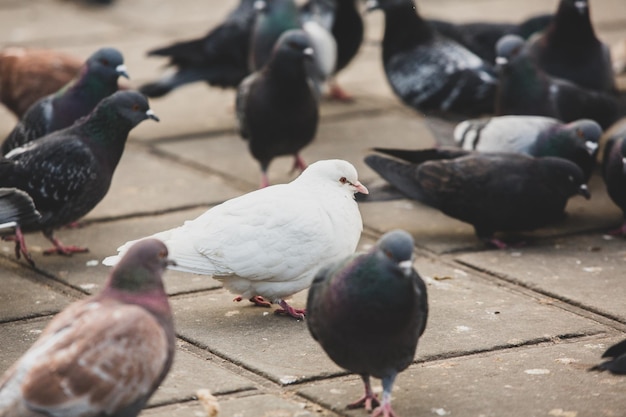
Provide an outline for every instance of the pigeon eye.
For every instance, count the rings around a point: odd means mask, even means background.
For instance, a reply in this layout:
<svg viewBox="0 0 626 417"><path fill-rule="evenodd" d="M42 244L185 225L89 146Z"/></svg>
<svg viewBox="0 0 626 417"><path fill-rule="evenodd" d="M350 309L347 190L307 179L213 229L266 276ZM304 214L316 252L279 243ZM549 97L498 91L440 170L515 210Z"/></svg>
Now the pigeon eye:
<svg viewBox="0 0 626 417"><path fill-rule="evenodd" d="M168 254L167 255L167 251L163 250L158 253L158 257L162 259L166 258Z"/></svg>
<svg viewBox="0 0 626 417"><path fill-rule="evenodd" d="M574 181L574 180L573 176L568 176L568 180L572 182Z"/></svg>
<svg viewBox="0 0 626 417"><path fill-rule="evenodd" d="M139 111L140 109L139 105L138 104L134 104L132 108L133 111Z"/></svg>
<svg viewBox="0 0 626 417"><path fill-rule="evenodd" d="M341 182L339 183L346 184L348 182L346 177L341 177L339 181Z"/></svg>
<svg viewBox="0 0 626 417"><path fill-rule="evenodd" d="M100 63L107 66L109 65L109 61L107 59L103 58L101 60L100 58Z"/></svg>
<svg viewBox="0 0 626 417"><path fill-rule="evenodd" d="M583 138L584 136L583 131L581 129L577 129L576 133L578 137Z"/></svg>

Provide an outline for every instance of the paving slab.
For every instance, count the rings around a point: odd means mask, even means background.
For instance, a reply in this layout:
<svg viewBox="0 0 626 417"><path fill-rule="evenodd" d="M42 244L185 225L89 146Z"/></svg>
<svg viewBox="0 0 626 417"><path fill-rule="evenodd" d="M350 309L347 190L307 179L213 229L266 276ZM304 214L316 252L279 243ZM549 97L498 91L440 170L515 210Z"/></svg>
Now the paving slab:
<svg viewBox="0 0 626 417"><path fill-rule="evenodd" d="M626 323L626 309L623 301L626 297L626 291L623 284L623 271L626 266L626 249L623 238L614 238L600 234L562 238L546 241L536 246L519 248L512 250L463 254L456 257L458 261L516 283L556 297L570 303Z"/></svg>
<svg viewBox="0 0 626 417"><path fill-rule="evenodd" d="M363 202L359 206L366 226L380 233L395 228L404 228L413 235L418 245L439 254L462 251L473 251L491 249L477 238L471 225L449 217L434 209L408 198L395 201L373 202ZM565 219L552 225L533 231L516 234L507 234L501 236L524 241L531 247L537 240L587 231L608 230L621 222L622 216L621 212L612 202L607 194L602 180L598 175L594 175L588 184L592 197L590 201L577 196L570 199L566 208L567 215ZM376 199L375 190L370 197Z"/></svg>
<svg viewBox="0 0 626 417"><path fill-rule="evenodd" d="M620 337L543 344L529 348L506 350L468 357L411 366L398 376L393 395L393 408L399 416L444 416L513 417L543 416L550 417L577 417L622 416L624 412L623 392L626 385L626 379L603 373L587 372L587 368L599 362L601 354L605 348L621 339ZM345 410L345 405L362 395L362 384L358 376L352 376L308 384L298 391L305 397L347 416L365 416L364 410ZM379 382L375 381L375 388L380 389Z"/></svg>
<svg viewBox="0 0 626 417"><path fill-rule="evenodd" d="M430 319L418 353L419 359L453 356L563 337L601 333L605 328L597 323L552 306L547 302L518 294L477 277L461 269L445 265L428 257L418 257L416 267L426 281L429 289ZM332 363L310 336L305 323L285 317L276 317L270 310L252 306L248 303L233 304L233 294L221 290L172 300L179 334L190 342L283 385L343 373L341 369ZM291 305L304 308L306 302L306 291L294 295ZM366 238L359 247L366 247L372 242Z"/></svg>
<svg viewBox="0 0 626 417"><path fill-rule="evenodd" d="M219 359L206 355L200 357L178 347L173 365L166 379L150 400L149 405L157 405L192 399L198 389L205 388L216 394L220 394L252 390L256 387L251 381L224 369L216 363ZM2 354L0 358L0 375L24 354L37 339L50 321L50 318L17 323L10 323L0 324L0 350Z"/></svg>
<svg viewBox="0 0 626 417"><path fill-rule="evenodd" d="M203 213L207 208L188 210L157 216L134 218L116 222L95 223L81 228L63 229L55 235L65 243L89 247L90 252L86 254L76 254L70 257L60 256L43 256L42 251L52 245L39 233L28 234L25 239L38 268L55 277L63 283L87 293L94 293L100 290L112 268L99 264L105 257L115 254L118 247L127 241L149 236L157 232L181 225L186 220L192 219ZM165 287L169 294L210 289L222 286L210 277L183 273L176 271L167 271L164 276ZM0 241L0 249L8 262L15 262L12 243Z"/></svg>

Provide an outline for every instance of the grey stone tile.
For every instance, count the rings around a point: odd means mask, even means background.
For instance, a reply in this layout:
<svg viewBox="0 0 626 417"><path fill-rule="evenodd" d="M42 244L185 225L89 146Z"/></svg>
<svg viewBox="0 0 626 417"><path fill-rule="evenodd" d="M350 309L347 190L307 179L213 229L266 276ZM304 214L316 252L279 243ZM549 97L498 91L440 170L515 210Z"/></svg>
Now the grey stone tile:
<svg viewBox="0 0 626 417"><path fill-rule="evenodd" d="M554 416L617 416L622 414L624 407L623 392L626 380L622 377L599 373L587 372L587 368L597 363L604 349L620 338L602 339L598 340L588 338L580 341L541 345L520 349L507 350L469 357L423 364L414 365L399 375L394 388L392 405L399 416L424 416L433 415L501 417ZM348 416L364 416L364 410L345 410L345 405L362 395L362 384L359 377L354 376L312 383L300 389L300 393L312 400ZM376 380L374 389L381 388Z"/></svg>
<svg viewBox="0 0 626 417"><path fill-rule="evenodd" d="M523 247L512 250L458 255L458 260L472 266L503 277L508 280L554 296L566 301L614 318L626 324L626 312L623 301L626 295L623 283L623 271L626 260L624 245L621 238L610 238L597 233L591 235L566 237L545 242L535 247Z"/></svg>
<svg viewBox="0 0 626 417"><path fill-rule="evenodd" d="M105 257L115 254L118 247L127 241L141 238L180 225L186 220L192 219L203 213L207 209L201 208L157 216L134 218L121 221L90 224L86 227L60 230L56 235L63 243L89 247L90 252L86 254L76 254L70 257L60 256L43 256L41 252L52 245L39 233L30 234L26 236L26 242L32 254L38 268L56 277L65 283L86 292L93 293L99 290L110 272L111 268L99 264ZM165 286L170 294L205 289L216 288L220 286L218 282L207 276L202 276L174 271L167 271L164 276ZM9 258L13 260L13 243L0 241L0 248Z"/></svg>

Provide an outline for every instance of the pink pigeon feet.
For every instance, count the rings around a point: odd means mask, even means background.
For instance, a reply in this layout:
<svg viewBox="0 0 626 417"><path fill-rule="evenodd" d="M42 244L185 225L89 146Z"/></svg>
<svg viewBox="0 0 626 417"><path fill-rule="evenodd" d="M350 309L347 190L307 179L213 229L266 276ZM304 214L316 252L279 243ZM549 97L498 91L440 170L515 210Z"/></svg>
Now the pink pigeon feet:
<svg viewBox="0 0 626 417"><path fill-rule="evenodd" d="M271 307L271 303L260 296L254 296L249 299L249 301L255 304L255 306L264 307ZM243 300L242 296L238 296L233 299L233 301L239 302Z"/></svg>
<svg viewBox="0 0 626 417"><path fill-rule="evenodd" d="M376 394L372 391L369 376L367 375L361 375L365 388L365 394L358 400L354 402L347 405L347 409L364 408L367 412L372 411L372 407L380 404Z"/></svg>
<svg viewBox="0 0 626 417"><path fill-rule="evenodd" d="M296 309L292 307L284 300L280 300L279 305L282 307L274 311L275 314L282 314L290 316L295 318L299 320L304 319L306 314L306 309Z"/></svg>
<svg viewBox="0 0 626 417"><path fill-rule="evenodd" d="M491 245L497 248L498 249L502 249L519 248L525 246L525 242L523 241L518 242L514 243L507 243L499 239L495 238L488 238L484 240L486 243Z"/></svg>
<svg viewBox="0 0 626 417"><path fill-rule="evenodd" d="M75 253L85 253L89 252L89 249L85 247L71 246L65 246L56 238L50 233L44 232L44 236L50 240L54 246L54 248L48 249L43 252L44 255L48 255L57 254L63 255L70 256Z"/></svg>
<svg viewBox="0 0 626 417"><path fill-rule="evenodd" d="M624 222L621 226L615 229L608 231L607 233L612 236L626 236L626 222Z"/></svg>
<svg viewBox="0 0 626 417"><path fill-rule="evenodd" d="M340 87L334 79L330 83L329 99L335 100L348 103L349 102L353 102L354 100L353 96L352 96Z"/></svg>
<svg viewBox="0 0 626 417"><path fill-rule="evenodd" d="M296 170L300 170L300 172L304 171L307 167L307 165L303 159L298 153L294 157L294 164L292 168L291 173L295 172Z"/></svg>
<svg viewBox="0 0 626 417"><path fill-rule="evenodd" d="M33 267L35 266L34 262L26 246L25 239L20 227L16 226L14 236L8 236L2 237L3 240L8 241L15 241L15 254L17 259L19 260L23 254L25 260Z"/></svg>
<svg viewBox="0 0 626 417"><path fill-rule="evenodd" d="M393 410L390 403L389 402L385 403L383 399L383 404L375 409L371 415L371 417L376 417L380 416L385 417L399 417Z"/></svg>

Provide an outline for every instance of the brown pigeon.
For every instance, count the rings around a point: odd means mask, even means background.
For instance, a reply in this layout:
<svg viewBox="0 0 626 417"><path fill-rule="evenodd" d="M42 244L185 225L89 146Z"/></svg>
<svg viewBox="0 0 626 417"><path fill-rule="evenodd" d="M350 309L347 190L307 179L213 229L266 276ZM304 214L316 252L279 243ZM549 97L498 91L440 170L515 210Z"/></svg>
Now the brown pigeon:
<svg viewBox="0 0 626 417"><path fill-rule="evenodd" d="M167 248L160 240L150 239L134 245L111 273L103 289L99 294L74 303L56 316L35 343L0 379L0 417L82 416L137 416L167 374L172 364L175 346L175 336L171 310L162 280L162 275L166 267L174 262L167 259Z"/></svg>

